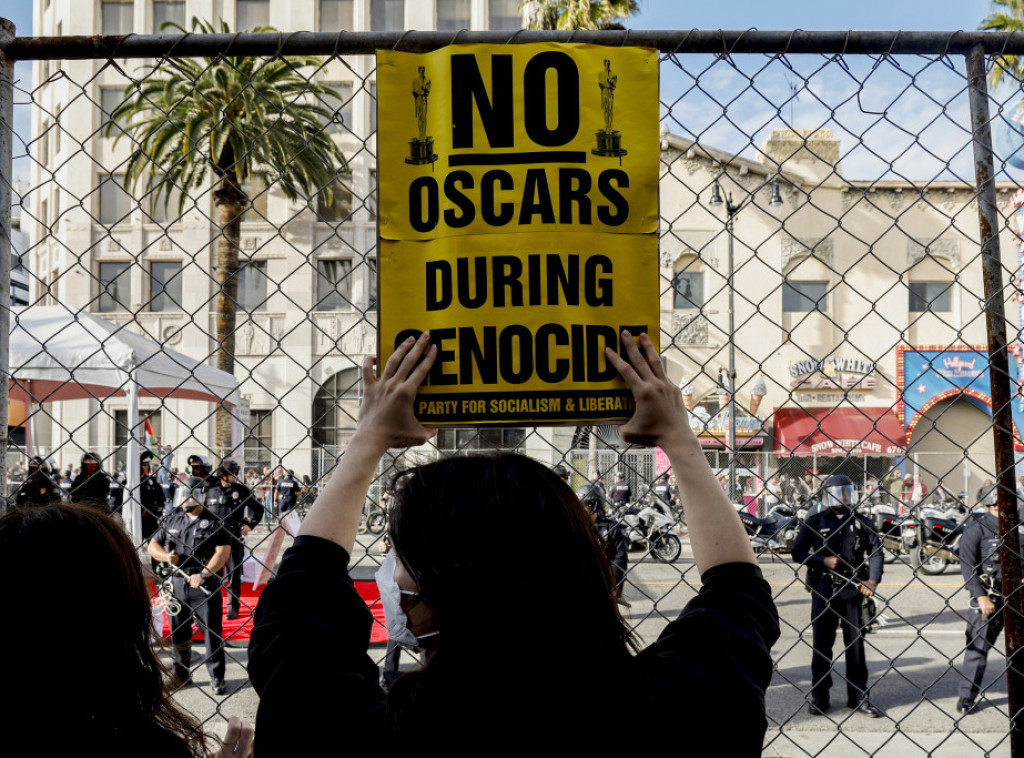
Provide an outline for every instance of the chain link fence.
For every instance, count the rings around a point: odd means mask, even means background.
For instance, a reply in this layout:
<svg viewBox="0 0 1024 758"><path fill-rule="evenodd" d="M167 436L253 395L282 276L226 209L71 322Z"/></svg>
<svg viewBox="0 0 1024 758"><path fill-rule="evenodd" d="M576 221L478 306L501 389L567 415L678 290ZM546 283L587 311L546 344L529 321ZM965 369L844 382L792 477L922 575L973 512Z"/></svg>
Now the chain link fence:
<svg viewBox="0 0 1024 758"><path fill-rule="evenodd" d="M661 342L668 374L679 384L710 462L747 520L783 619L768 707L767 754L1009 752L1014 697L1001 650L993 650L975 714L957 713L969 602L953 551L925 545L926 518L962 520L970 509L993 499L1014 519L1022 397L1020 222L1024 165L1021 84L1010 75L991 91L984 85L1001 52L1017 53L1024 43L1012 34L578 33L573 41L647 45L661 49ZM31 81L0 82L1 135L0 198L19 197L21 240L13 252L29 277L29 306L1 312L14 328L45 307L49 318L68 322L30 354L17 353L17 328L3 348L11 376L8 487L23 486L28 455L43 455L68 485L87 450L99 454L107 471L133 474L133 456L159 444L161 482L175 481L190 455L234 456L261 506L261 523L247 539L246 581L259 581L289 542L275 509L274 484L283 469L305 480L307 506L355 429L360 392L357 366L376 351L376 125L392 105L377 102L373 51L379 47L424 50L452 41L440 34L201 34L185 36L0 40L5 59L33 60ZM847 474L886 537L887 562L877 601L888 622L867 637L872 701L886 712L877 722L838 707L820 719L806 712L811 688L811 602L789 550L799 514L817 509L823 477ZM620 478L630 486L629 503L665 498L653 488L669 465L660 451L628 447L611 427L443 429L433 443L383 462L351 566L356 581L371 581L385 534L379 508L395 470L442 456L510 449L568 469L573 487ZM682 513L668 498L671 527L683 550L669 561L641 539L632 545L624 592L628 620L650 642L699 588ZM137 366L118 365L125 377L108 388L86 383L74 394L26 369L40 351L68 347L55 363L80 374L87 364L121 361L117 340L129 334L148 340L150 361L181 353L193 362L166 392L132 386ZM218 699L202 688L180 692L179 700L213 727L227 714L255 715L255 698L245 673L246 607L240 622L227 626L229 695ZM217 366L238 381L229 407L202 396L194 363ZM569 40L568 33L458 34L459 43ZM238 194L225 197L224 132L233 135ZM84 313L114 325L84 328L91 341L67 346L60 330L82 325ZM153 154L139 152L144 137L158 129L166 135ZM843 645L836 645L835 680L844 682ZM294 127L276 142L272 124ZM11 111L30 128L12 130Z"/></svg>

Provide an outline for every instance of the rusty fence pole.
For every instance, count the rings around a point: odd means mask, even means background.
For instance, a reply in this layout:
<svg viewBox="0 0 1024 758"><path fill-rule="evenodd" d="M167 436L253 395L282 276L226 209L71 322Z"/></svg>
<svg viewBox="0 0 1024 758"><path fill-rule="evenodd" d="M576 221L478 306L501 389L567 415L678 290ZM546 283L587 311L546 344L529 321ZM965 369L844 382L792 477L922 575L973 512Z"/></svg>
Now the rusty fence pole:
<svg viewBox="0 0 1024 758"><path fill-rule="evenodd" d="M1014 449L1007 335L999 241L1001 225L996 203L994 165L984 49L979 45L971 49L966 56L979 214L979 224L993 414L993 429L1001 542L1000 555L1003 595L1008 600L1004 609L1008 699L1011 719L1010 747L1012 756L1024 758L1024 721L1018 719L1024 700L1024 661L1019 653L1024 642L1024 595L1021 591L1021 565L1017 538L1018 512L1014 472Z"/></svg>
<svg viewBox="0 0 1024 758"><path fill-rule="evenodd" d="M6 49L15 39L15 24L0 16L0 423L0 503L0 512L6 509L8 491L7 484L7 454L9 447L8 423L9 413L9 349L11 293L10 264L13 251L12 234L13 160L14 124L13 118L14 90L14 60L6 55Z"/></svg>

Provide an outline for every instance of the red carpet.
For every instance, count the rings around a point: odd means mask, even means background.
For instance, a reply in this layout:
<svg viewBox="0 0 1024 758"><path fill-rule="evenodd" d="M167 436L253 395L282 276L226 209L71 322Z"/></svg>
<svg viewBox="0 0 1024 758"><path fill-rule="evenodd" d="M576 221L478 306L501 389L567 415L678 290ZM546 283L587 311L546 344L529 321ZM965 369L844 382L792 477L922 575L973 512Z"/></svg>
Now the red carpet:
<svg viewBox="0 0 1024 758"><path fill-rule="evenodd" d="M226 590L222 590L225 617L222 622L224 638L228 643L249 642L252 624L252 616L265 585L261 586L254 591L252 583L242 583L241 588L241 605L239 618L231 620L227 620L228 602ZM387 637L382 604L379 601L379 590L375 581L355 581L355 586L361 597L370 609L374 619L370 639L371 644L383 644L387 642ZM163 637L169 639L170 635L170 623L165 613L163 619ZM202 638L197 628L193 637L194 641Z"/></svg>

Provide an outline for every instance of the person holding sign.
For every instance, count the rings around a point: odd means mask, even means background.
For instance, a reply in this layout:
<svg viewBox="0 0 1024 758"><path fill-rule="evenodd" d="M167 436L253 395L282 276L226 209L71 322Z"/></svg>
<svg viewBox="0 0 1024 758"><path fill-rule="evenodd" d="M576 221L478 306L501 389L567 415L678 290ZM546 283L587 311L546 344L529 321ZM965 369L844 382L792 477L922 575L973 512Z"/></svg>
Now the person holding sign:
<svg viewBox="0 0 1024 758"><path fill-rule="evenodd" d="M387 695L377 686L378 667L367 654L372 617L346 572L366 494L388 449L424 443L434 434L413 415L413 399L438 355L427 334L401 342L377 379L372 358L363 365L364 396L358 426L330 481L318 497L259 604L249 650L250 677L260 697L257 738L261 756L328 754L353 743L387 745L435 741L458 753L498 743L523 748L544 741L607 748L617 732L595 725L594 712L614 703L616 723L635 719L679 725L693 754L760 755L766 727L764 695L772 674L771 647L779 635L778 615L739 518L719 486L690 427L679 389L667 379L656 350L645 334L636 345L626 331L622 335L628 362L609 350L605 354L636 397L636 413L619 430L626 442L660 446L667 454L678 482L703 588L654 643L642 651L616 605L614 579L584 507L562 480L540 463L519 455L454 457L416 468L400 477L391 509L390 534L395 559L378 573L390 637L429 651L425 668L398 678ZM544 541L525 537L516 522L546 535ZM546 583L540 585L536 569L543 564Z"/></svg>

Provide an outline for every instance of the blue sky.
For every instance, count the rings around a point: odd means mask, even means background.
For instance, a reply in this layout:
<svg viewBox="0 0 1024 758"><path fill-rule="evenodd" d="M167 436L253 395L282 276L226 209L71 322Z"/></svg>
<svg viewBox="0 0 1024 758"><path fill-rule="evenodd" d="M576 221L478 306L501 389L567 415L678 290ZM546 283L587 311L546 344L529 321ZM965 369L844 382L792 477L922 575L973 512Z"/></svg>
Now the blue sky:
<svg viewBox="0 0 1024 758"><path fill-rule="evenodd" d="M832 128L842 143L844 173L852 179L889 175L924 180L941 176L968 178L974 173L963 124L968 123L962 72L918 57L903 58L877 66L873 60L850 57L849 68L812 56L794 56L785 62L758 56L738 56L731 63L693 55L662 63L663 116L671 131L751 158L771 129L786 126ZM991 8L989 0L861 0L857 3L738 0L722 3L675 0L640 0L641 14L630 21L633 28L662 29L784 29L945 30L974 29ZM15 22L20 35L31 34L31 0L5 0L1 13ZM27 135L28 108L20 107L16 114L16 131ZM1012 112L1018 94L1005 89L995 95ZM29 81L29 65L20 63L15 74L25 88ZM19 160L15 171L17 179L27 179L27 161ZM747 77L756 71L754 88Z"/></svg>

